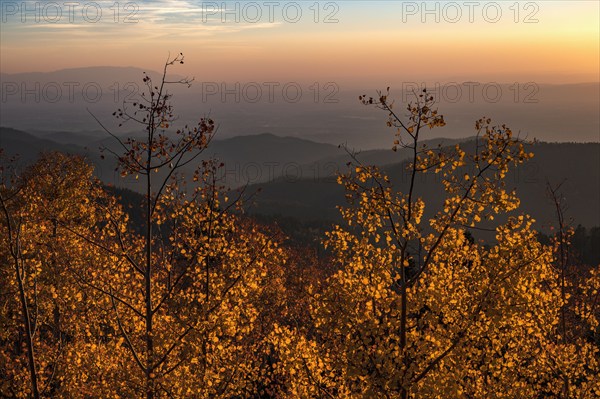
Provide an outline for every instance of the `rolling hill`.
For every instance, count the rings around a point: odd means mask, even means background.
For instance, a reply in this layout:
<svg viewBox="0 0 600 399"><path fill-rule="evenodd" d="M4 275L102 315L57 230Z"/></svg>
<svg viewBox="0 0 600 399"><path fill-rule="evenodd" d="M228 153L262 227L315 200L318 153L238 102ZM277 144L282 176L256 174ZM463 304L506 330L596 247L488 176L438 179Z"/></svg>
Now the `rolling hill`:
<svg viewBox="0 0 600 399"><path fill-rule="evenodd" d="M542 228L555 221L553 204L546 195L546 185L548 181L553 185L563 183L563 193L568 204L567 215L572 218L574 223L589 227L600 225L600 154L600 143L538 143L528 148L535 153L535 157L527 163L509 173L506 179L507 189L515 189L521 200L521 206L518 211L530 214L538 220L538 228ZM306 179L299 180L283 178L273 182L251 186L252 189L260 189L261 193L250 210L258 214L287 216L306 221L329 219L337 222L340 218L336 207L345 203L343 188L332 178ZM441 206L444 193L437 175L427 174L419 177L417 194L427 200L426 217ZM397 163L383 167L399 191L408 189L408 177L405 163ZM467 142L462 147L466 149L473 146L474 142Z"/></svg>
<svg viewBox="0 0 600 399"><path fill-rule="evenodd" d="M269 217L278 216L297 219L306 222L339 220L338 206L345 203L343 188L335 182L336 173L345 171L350 157L338 146L297 138L261 134L213 141L203 157L218 157L224 164L222 182L232 189L247 184L250 191L261 189L260 193L249 206L250 213ZM530 214L538 220L540 229L554 221L554 207L545 194L547 181L554 185L564 182L563 189L568 206L567 215L573 218L574 223L589 227L600 225L600 143L549 143L539 142L527 149L535 153L534 159L517 169L510 172L506 179L507 189L515 188L521 199L520 211ZM65 133L46 134L43 139L22 131L2 127L0 131L0 145L8 156L19 154L22 165L31 162L41 151L58 151L83 155L96 166L96 173L103 181L138 192L135 180L121 180L114 170L114 160L100 160L99 145L110 145L111 139L97 140L86 146L54 141L48 138L70 139ZM404 168L409 155L406 151L372 150L356 155L363 163L381 165L400 191L405 190L409 181ZM444 194L436 175L424 175L419 182L417 193L427 201L426 216L439 207ZM459 142L467 151L475 145L473 140L433 139L425 142L429 147L452 146Z"/></svg>

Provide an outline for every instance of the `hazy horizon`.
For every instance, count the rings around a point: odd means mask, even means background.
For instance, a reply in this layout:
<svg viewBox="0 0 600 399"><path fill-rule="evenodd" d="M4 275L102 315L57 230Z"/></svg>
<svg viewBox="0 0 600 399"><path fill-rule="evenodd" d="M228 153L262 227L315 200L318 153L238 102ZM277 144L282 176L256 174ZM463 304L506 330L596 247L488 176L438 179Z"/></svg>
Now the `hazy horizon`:
<svg viewBox="0 0 600 399"><path fill-rule="evenodd" d="M359 89L334 82L315 83L294 81L268 82L244 82L206 81L196 78L191 87L175 86L170 89L174 94L173 101L179 120L177 124L191 123L209 113L220 126L219 136L224 138L265 133L302 138L337 145L343 143L362 149L388 148L393 140L393 132L385 126L386 115L379 110L359 104L358 95L376 96L376 91L390 86L390 97L403 105L414 99L413 91L418 92L425 86L436 97L438 109L446 118L447 126L435 132L437 137L462 138L474 135L474 121L483 116L491 117L497 123L505 123L526 137L551 142L573 141L580 142L600 142L600 116L597 111L600 107L600 85L596 83L559 84L476 82L429 82L419 81L389 82ZM120 129L111 114L123 105L123 100L131 100L143 91L142 69L94 67L64 70L52 73L3 74L0 80L3 112L2 125L28 131L65 131L76 132L95 131L101 128L88 112L97 116L103 123L121 133L134 130L135 126L126 125Z"/></svg>
<svg viewBox="0 0 600 399"><path fill-rule="evenodd" d="M376 97L376 91L391 87L391 96L402 105L410 101L412 92L427 87L437 99L440 112L446 116L447 126L435 135L456 138L472 136L474 121L484 115L506 124L527 137L548 141L600 141L600 42L599 3L591 1L554 2L464 2L366 1L264 2L173 0L163 1L145 0L122 3L105 1L72 3L2 1L0 30L2 125L25 130L91 131L100 128L89 112L107 124L113 124L112 112L143 91L141 71L160 74L168 55L185 54L185 63L168 70L174 77L195 77L192 87L172 87L174 106L181 123L190 123L209 113L220 125L221 137L268 133L335 144L348 143L362 149L387 148L394 135L385 126L386 114L358 103L360 93Z"/></svg>

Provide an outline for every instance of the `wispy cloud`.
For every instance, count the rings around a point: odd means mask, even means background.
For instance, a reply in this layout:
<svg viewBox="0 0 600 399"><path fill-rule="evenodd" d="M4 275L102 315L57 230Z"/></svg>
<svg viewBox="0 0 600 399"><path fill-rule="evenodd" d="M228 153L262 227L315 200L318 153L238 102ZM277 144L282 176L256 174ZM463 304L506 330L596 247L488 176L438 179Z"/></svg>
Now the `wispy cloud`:
<svg viewBox="0 0 600 399"><path fill-rule="evenodd" d="M273 29L282 26L281 22L257 22L237 21L231 17L224 23L219 14L222 9L207 5L209 3L181 0L143 1L123 3L102 0L91 3L83 3L79 6L64 7L48 6L36 1L12 2L10 6L3 2L2 30L5 34L18 33L18 41L35 40L59 40L67 42L92 34L98 40L121 36L129 38L143 37L160 31L162 35L174 34L181 38L187 35L191 38L202 36L233 34L249 30ZM77 35L71 34L77 31Z"/></svg>

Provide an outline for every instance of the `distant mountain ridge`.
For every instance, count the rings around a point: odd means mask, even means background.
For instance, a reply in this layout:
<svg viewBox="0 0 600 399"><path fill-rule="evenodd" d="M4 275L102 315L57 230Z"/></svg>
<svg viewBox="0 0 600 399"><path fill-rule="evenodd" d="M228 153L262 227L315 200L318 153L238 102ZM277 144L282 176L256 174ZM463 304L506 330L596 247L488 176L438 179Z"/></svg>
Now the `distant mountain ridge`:
<svg viewBox="0 0 600 399"><path fill-rule="evenodd" d="M338 146L292 137L282 137L267 133L251 136L242 136L213 141L203 156L220 159L224 164L222 181L231 188L249 184L248 190L262 189L249 211L256 214L280 215L306 221L339 220L339 213L336 206L345 204L343 188L336 183L336 174L347 170L348 154ZM521 211L531 214L542 224L553 220L553 207L546 197L545 190L546 180L556 185L564 181L569 209L567 214L586 227L600 226L600 143L548 143L540 142L528 149L535 153L534 159L508 174L507 188L515 188L522 201ZM136 181L123 181L114 170L114 160L101 160L97 146L115 142L110 138L93 141L86 146L53 141L46 135L42 138L15 129L0 127L0 145L8 156L19 154L21 164L30 163L43 151L58 151L83 155L96 166L98 176L108 183L114 183L137 191ZM406 188L405 163L409 155L406 151L370 150L356 155L363 163L380 165L397 182L399 191ZM418 194L427 199L426 213L440 206L443 193L433 175L425 175L419 185ZM440 138L424 141L429 147L461 145L467 152L474 144L472 138L457 140ZM58 136L64 139L70 137L57 132Z"/></svg>
<svg viewBox="0 0 600 399"><path fill-rule="evenodd" d="M275 136L269 132L256 135L248 135L222 139L216 136L202 157L217 159L225 164L224 173L224 182L230 189L248 184L269 182L284 179L291 176L295 179L316 178L329 178L345 167L350 158L345 149L333 144L316 142L304 138ZM35 135L9 128L0 128L0 147L4 141L7 153L20 154L24 160L33 160L38 152L45 149L73 153L80 153L95 159L100 159L99 149L104 146L116 152L121 151L118 143L104 132L90 133L81 135L69 132L39 132ZM401 150L396 153L386 149L358 152L356 156L363 162L369 164L385 165L399 162L411 155L409 151ZM430 147L441 145L453 145L467 140L436 138L422 142ZM95 165L100 169L106 169L107 161ZM125 135L121 137L132 137Z"/></svg>
<svg viewBox="0 0 600 399"><path fill-rule="evenodd" d="M153 70L146 70L141 68L135 67L103 66L90 66L83 67L63 69L47 72L0 73L0 80L4 82L19 82L32 83L36 82L42 84L50 82L56 82L60 84L64 82L75 82L82 84L89 82L114 84L116 82L142 82L143 74L145 72L154 79L162 75L158 72Z"/></svg>

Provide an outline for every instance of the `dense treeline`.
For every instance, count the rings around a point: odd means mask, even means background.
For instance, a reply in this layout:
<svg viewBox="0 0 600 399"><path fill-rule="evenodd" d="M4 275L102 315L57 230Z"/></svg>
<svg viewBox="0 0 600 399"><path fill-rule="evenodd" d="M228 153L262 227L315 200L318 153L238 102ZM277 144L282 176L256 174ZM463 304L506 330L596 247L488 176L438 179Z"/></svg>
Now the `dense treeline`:
<svg viewBox="0 0 600 399"><path fill-rule="evenodd" d="M588 236L565 223L564 206L556 188L549 187L557 207L556 234L544 242L529 216L521 214L495 226L496 241L483 244L468 233L501 214L517 210L520 200L502 183L507 171L533 157L507 126L494 126L486 117L476 122L477 146L469 155L457 145L451 152L421 147L420 140L426 131L445 124L427 91L417 95L414 102L398 112L383 92L377 99L362 97L365 104L378 106L388 114L388 125L396 131L396 147L412 150L410 189L401 193L380 169L354 161L351 170L338 178L347 192L348 206L340 209L345 222L330 229L321 239L326 252L300 246L276 228L243 216L243 193L232 198L219 183L218 163L202 161L193 177L186 179L177 172L209 147L215 124L210 118L167 135L174 118L164 78L157 85L146 75L147 97L116 112L116 117L145 127L147 140L119 140L124 152L116 154L122 176L135 176L146 190L142 201L117 199L127 193L107 188L94 178L92 167L80 157L48 152L24 171L16 172L9 162L3 165L0 203L0 396L10 398L509 398L590 398L600 395L600 312L598 304L600 269L596 263L581 267L574 262L572 242ZM414 193L420 173L439 173L446 193L444 204L429 221L422 218L426 203ZM179 56L167 63L166 67L184 60Z"/></svg>

